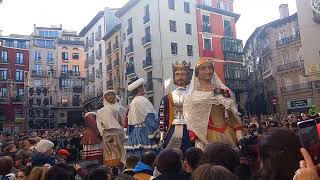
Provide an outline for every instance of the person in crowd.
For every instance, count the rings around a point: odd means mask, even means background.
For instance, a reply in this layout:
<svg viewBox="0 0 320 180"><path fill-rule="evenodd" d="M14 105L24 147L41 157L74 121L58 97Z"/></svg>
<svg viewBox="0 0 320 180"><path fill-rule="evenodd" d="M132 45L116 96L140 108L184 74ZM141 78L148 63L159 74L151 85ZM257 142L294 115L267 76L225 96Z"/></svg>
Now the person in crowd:
<svg viewBox="0 0 320 180"><path fill-rule="evenodd" d="M92 170L88 175L87 178L87 180L112 180L112 176L111 169L105 166L101 166L97 168Z"/></svg>
<svg viewBox="0 0 320 180"><path fill-rule="evenodd" d="M30 180L44 180L44 178L48 170L48 167L34 167L31 172L27 179Z"/></svg>
<svg viewBox="0 0 320 180"><path fill-rule="evenodd" d="M134 175L134 169L137 164L139 160L139 158L137 156L133 155L128 155L126 159L125 169L123 170L122 174L124 174L132 176Z"/></svg>
<svg viewBox="0 0 320 180"><path fill-rule="evenodd" d="M103 96L103 105L105 106L97 111L97 127L101 136L102 136L104 163L109 167L115 167L123 165L125 163L124 136L124 125L126 110L125 108L117 103L117 96L115 90L107 90Z"/></svg>
<svg viewBox="0 0 320 180"><path fill-rule="evenodd" d="M154 162L156 158L156 156L155 152L151 151L146 151L141 157L141 161L138 162L133 171L134 171L134 175L133 177L138 180L149 180L150 178L153 174L153 170Z"/></svg>
<svg viewBox="0 0 320 180"><path fill-rule="evenodd" d="M45 176L44 180L75 180L76 173L74 168L66 165L67 164L62 163L58 163L53 166L54 167L49 168L49 169L45 175Z"/></svg>
<svg viewBox="0 0 320 180"><path fill-rule="evenodd" d="M27 168L21 168L20 170L19 168L17 175L16 174L17 180L27 180L27 176L28 178L27 173Z"/></svg>
<svg viewBox="0 0 320 180"><path fill-rule="evenodd" d="M101 137L99 133L99 131L97 127L96 117L96 113L94 112L89 112L85 114L85 130L83 133L82 139L83 149L83 159L88 160L98 160L102 162L103 157L103 153L101 141Z"/></svg>
<svg viewBox="0 0 320 180"><path fill-rule="evenodd" d="M185 120L183 116L183 104L185 97L188 93L187 86L190 82L189 78L191 63L187 63L186 61L182 61L182 63L177 62L174 64L172 64L174 84L178 87L167 95L162 98L159 110L159 126L161 134L161 141L164 141L164 147L171 148L176 148L180 149L184 152L193 145L190 140Z"/></svg>
<svg viewBox="0 0 320 180"><path fill-rule="evenodd" d="M12 157L8 156L2 156L4 157L0 157L0 179L3 180L15 180L15 175L12 171L12 170L14 166Z"/></svg>
<svg viewBox="0 0 320 180"><path fill-rule="evenodd" d="M31 138L29 139L30 145L30 146L28 150L30 151L34 151L37 143L37 139L35 138Z"/></svg>
<svg viewBox="0 0 320 180"><path fill-rule="evenodd" d="M135 96L129 106L125 126L127 133L126 133L128 138L125 147L127 154L133 154L141 156L144 151L153 150L158 150L157 137L159 132L158 127L158 118L157 113L153 105L148 99L144 97L146 91L144 87L145 79L136 77L129 82L128 91L132 93Z"/></svg>
<svg viewBox="0 0 320 180"><path fill-rule="evenodd" d="M68 160L71 155L66 149L60 149L57 153L57 161L63 163L67 164Z"/></svg>
<svg viewBox="0 0 320 180"><path fill-rule="evenodd" d="M204 156L208 163L212 164L213 165L218 165L222 166L226 168L234 174L237 168L240 164L240 158L238 152L234 149L233 149L231 145L227 144L219 143L211 143L205 148L204 152Z"/></svg>
<svg viewBox="0 0 320 180"><path fill-rule="evenodd" d="M15 159L14 157L15 163L15 168L20 169L22 167L26 167L31 161L31 152L24 149L21 149L23 150L19 150L15 155Z"/></svg>
<svg viewBox="0 0 320 180"><path fill-rule="evenodd" d="M184 163L185 169L186 172L192 174L198 166L199 167L204 161L204 154L202 150L198 148L194 147L189 147L185 153L185 159Z"/></svg>
<svg viewBox="0 0 320 180"><path fill-rule="evenodd" d="M13 158L14 158L14 157L17 152L17 148L15 144L11 143L9 143L9 145L8 143L4 149L3 148L3 153L1 153L1 156L9 156Z"/></svg>
<svg viewBox="0 0 320 180"><path fill-rule="evenodd" d="M157 169L161 174L157 177L153 179L156 180L166 180L170 179L179 180L187 180L189 179L188 175L184 172L183 171L182 163L181 162L182 160L179 153L176 150L167 148L163 150L162 150L159 155L157 159L156 164Z"/></svg>
<svg viewBox="0 0 320 180"><path fill-rule="evenodd" d="M210 164L203 164L195 170L192 176L192 180L237 180L236 176L232 174L229 170L222 166L214 166Z"/></svg>
<svg viewBox="0 0 320 180"><path fill-rule="evenodd" d="M294 176L293 179L294 180L320 180L320 178L317 171L318 169L319 168L315 166L310 155L307 151L306 149L302 148L300 150L302 155L304 159L305 160L301 160L299 164L300 168L296 171Z"/></svg>
<svg viewBox="0 0 320 180"><path fill-rule="evenodd" d="M54 145L53 142L50 141L45 139L43 139L39 141L36 146L35 149L36 152L33 153L32 156L31 160L32 166L42 166L46 164L48 164L52 166L56 163L56 159L53 156L54 151L53 150Z"/></svg>
<svg viewBox="0 0 320 180"><path fill-rule="evenodd" d="M261 180L292 180L296 170L299 168L299 162L301 158L300 149L301 145L300 144L299 137L293 132L288 129L282 128L270 128L267 134L263 135L259 141L258 147L260 164L260 168L257 177L254 179Z"/></svg>
<svg viewBox="0 0 320 180"><path fill-rule="evenodd" d="M187 124L187 126L190 131L190 139L195 142L195 146L203 150L209 143L220 142L230 144L236 148L237 143L242 137L241 122L235 101L231 97L231 90L223 84L217 75L214 70L214 65L211 60L204 58L200 58L196 65L193 80L190 87L190 92L186 97L183 106L183 111Z"/></svg>

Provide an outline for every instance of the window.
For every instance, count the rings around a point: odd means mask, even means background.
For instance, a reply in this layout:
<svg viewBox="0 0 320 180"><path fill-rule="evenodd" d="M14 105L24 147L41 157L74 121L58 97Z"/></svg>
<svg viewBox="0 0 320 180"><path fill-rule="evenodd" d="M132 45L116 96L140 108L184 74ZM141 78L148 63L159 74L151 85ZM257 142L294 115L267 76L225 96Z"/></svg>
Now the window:
<svg viewBox="0 0 320 180"><path fill-rule="evenodd" d="M203 39L204 43L204 49L207 50L212 50L211 43L211 39L205 38Z"/></svg>
<svg viewBox="0 0 320 180"><path fill-rule="evenodd" d="M186 34L190 34L191 36L192 32L192 29L191 24L186 23L185 26L186 30Z"/></svg>
<svg viewBox="0 0 320 180"><path fill-rule="evenodd" d="M174 10L175 8L175 2L174 1L176 0L168 0L168 4L169 8L170 9Z"/></svg>
<svg viewBox="0 0 320 180"><path fill-rule="evenodd" d="M150 21L150 16L149 5L146 5L144 8L144 18L143 16L144 20L143 18L144 22L145 23L146 23Z"/></svg>
<svg viewBox="0 0 320 180"><path fill-rule="evenodd" d="M24 77L24 70L21 70L17 69L16 72L16 81L23 81Z"/></svg>
<svg viewBox="0 0 320 180"><path fill-rule="evenodd" d="M210 17L211 16L206 15L202 15L202 31L205 32L211 32Z"/></svg>
<svg viewBox="0 0 320 180"><path fill-rule="evenodd" d="M4 47L5 46L10 47L14 47L14 41L8 40L6 40L5 43Z"/></svg>
<svg viewBox="0 0 320 180"><path fill-rule="evenodd" d="M5 87L1 87L0 90L0 95L1 99L6 99L7 97L7 88Z"/></svg>
<svg viewBox="0 0 320 180"><path fill-rule="evenodd" d="M62 59L64 60L68 60L68 52L62 52Z"/></svg>
<svg viewBox="0 0 320 180"><path fill-rule="evenodd" d="M53 56L53 52L47 52L47 60L49 63L53 63L54 59Z"/></svg>
<svg viewBox="0 0 320 180"><path fill-rule="evenodd" d="M24 96L24 89L20 88L18 88L17 91L17 96L20 97Z"/></svg>
<svg viewBox="0 0 320 180"><path fill-rule="evenodd" d="M72 53L72 59L77 59L78 61L79 57L79 53Z"/></svg>
<svg viewBox="0 0 320 180"><path fill-rule="evenodd" d="M62 65L62 72L63 74L67 74L68 72L68 65Z"/></svg>
<svg viewBox="0 0 320 180"><path fill-rule="evenodd" d="M71 84L71 82L69 78L61 78L61 87L69 87Z"/></svg>
<svg viewBox="0 0 320 180"><path fill-rule="evenodd" d="M285 38L285 31L282 31L278 33L278 40L281 40Z"/></svg>
<svg viewBox="0 0 320 180"><path fill-rule="evenodd" d="M35 59L33 60L37 61L41 61L42 57L41 56L41 52L39 51L35 51L34 54Z"/></svg>
<svg viewBox="0 0 320 180"><path fill-rule="evenodd" d="M80 73L79 69L79 65L73 65L72 68L72 72L75 74L79 74Z"/></svg>
<svg viewBox="0 0 320 180"><path fill-rule="evenodd" d="M170 31L172 32L176 32L177 31L176 28L176 21L171 20L169 21L170 23Z"/></svg>
<svg viewBox="0 0 320 180"><path fill-rule="evenodd" d="M0 68L0 79L3 80L7 80L8 71L7 68Z"/></svg>
<svg viewBox="0 0 320 180"><path fill-rule="evenodd" d="M193 46L191 45L187 45L187 55L189 56L193 56Z"/></svg>
<svg viewBox="0 0 320 180"><path fill-rule="evenodd" d="M178 54L178 50L177 43L171 43L171 54L176 55Z"/></svg>
<svg viewBox="0 0 320 180"><path fill-rule="evenodd" d="M70 40L70 38L71 37L67 36L63 39L68 40Z"/></svg>
<svg viewBox="0 0 320 180"><path fill-rule="evenodd" d="M8 51L4 50L2 50L1 53L1 62L4 63L8 63Z"/></svg>
<svg viewBox="0 0 320 180"><path fill-rule="evenodd" d="M231 22L228 20L224 20L224 35L227 36L232 37L232 35Z"/></svg>
<svg viewBox="0 0 320 180"><path fill-rule="evenodd" d="M23 53L19 52L17 53L16 54L16 64L23 64L24 62L24 57Z"/></svg>
<svg viewBox="0 0 320 180"><path fill-rule="evenodd" d="M129 34L133 33L132 19L131 17L129 20L128 18L128 24L127 35L131 35Z"/></svg>
<svg viewBox="0 0 320 180"><path fill-rule="evenodd" d="M285 87L288 87L292 85L292 79L288 78L284 78Z"/></svg>
<svg viewBox="0 0 320 180"><path fill-rule="evenodd" d="M212 6L212 5L211 1L213 0L202 0L202 2L203 4L208 6Z"/></svg>
<svg viewBox="0 0 320 180"><path fill-rule="evenodd" d="M229 4L224 2L223 0L219 0L218 4L218 8L228 11L230 10L229 5Z"/></svg>
<svg viewBox="0 0 320 180"><path fill-rule="evenodd" d="M188 2L184 2L184 12L189 13L190 13L190 3Z"/></svg>
<svg viewBox="0 0 320 180"><path fill-rule="evenodd" d="M289 53L287 52L285 53L283 53L282 56L282 61L283 65L290 63L289 62Z"/></svg>
<svg viewBox="0 0 320 180"><path fill-rule="evenodd" d="M18 41L17 44L17 48L26 49L26 42L24 41Z"/></svg>
<svg viewBox="0 0 320 180"><path fill-rule="evenodd" d="M35 66L35 70L37 74L41 74L40 73L42 69L42 66L40 64L36 64Z"/></svg>
<svg viewBox="0 0 320 180"><path fill-rule="evenodd" d="M151 48L147 48L146 51L146 56L147 58L151 58L152 56L151 51L152 53Z"/></svg>
<svg viewBox="0 0 320 180"><path fill-rule="evenodd" d="M80 106L80 100L81 102L80 95L74 95L72 101L72 105L75 106Z"/></svg>

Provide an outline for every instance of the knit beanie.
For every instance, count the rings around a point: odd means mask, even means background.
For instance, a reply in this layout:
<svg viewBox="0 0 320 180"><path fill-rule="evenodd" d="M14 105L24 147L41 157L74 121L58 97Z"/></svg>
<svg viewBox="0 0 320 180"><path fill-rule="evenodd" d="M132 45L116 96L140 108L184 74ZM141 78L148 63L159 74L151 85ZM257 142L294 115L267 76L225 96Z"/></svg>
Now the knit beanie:
<svg viewBox="0 0 320 180"><path fill-rule="evenodd" d="M37 152L44 153L53 148L54 147L54 143L48 140L44 139L41 140L37 143L35 148Z"/></svg>

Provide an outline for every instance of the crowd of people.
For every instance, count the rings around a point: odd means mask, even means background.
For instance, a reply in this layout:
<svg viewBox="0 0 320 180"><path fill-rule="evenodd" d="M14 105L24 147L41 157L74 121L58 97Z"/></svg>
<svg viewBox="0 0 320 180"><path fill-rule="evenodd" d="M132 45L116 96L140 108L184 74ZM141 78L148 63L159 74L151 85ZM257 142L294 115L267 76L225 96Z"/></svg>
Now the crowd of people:
<svg viewBox="0 0 320 180"><path fill-rule="evenodd" d="M134 179L140 180L151 179L160 180L165 179L198 180L221 179L231 180L235 179L244 180L258 179L263 180L282 180L319 179L316 168L307 152L303 148L300 152L301 144L296 132L296 123L308 117L303 117L299 114L274 114L276 115L244 117L242 118L244 137L239 143L239 148L237 149L228 144L220 143L210 143L204 150L194 147L188 148L184 154L181 150L174 148L166 148L160 151L160 153L152 151L146 151L140 157L135 155L127 155L126 160L122 172L115 171L111 168L104 165L91 168L79 165L71 162L78 160L70 158L78 155L76 154L80 152L82 129L62 129L25 132L15 135L1 134L0 138L1 144L0 171L1 179L34 180L49 180L53 179L66 180L81 179L85 180ZM71 150L73 147L79 149L79 152ZM304 163L299 161L305 159Z"/></svg>

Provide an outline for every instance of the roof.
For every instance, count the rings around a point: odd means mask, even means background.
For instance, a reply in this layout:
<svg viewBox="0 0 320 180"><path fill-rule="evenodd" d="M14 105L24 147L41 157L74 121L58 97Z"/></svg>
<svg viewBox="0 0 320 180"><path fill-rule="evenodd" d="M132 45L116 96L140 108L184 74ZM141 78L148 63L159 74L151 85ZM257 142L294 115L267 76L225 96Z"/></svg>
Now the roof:
<svg viewBox="0 0 320 180"><path fill-rule="evenodd" d="M117 25L110 30L110 32L109 32L101 39L106 40L109 38L115 33L120 30L121 26L121 24L119 24Z"/></svg>
<svg viewBox="0 0 320 180"><path fill-rule="evenodd" d="M282 19L278 19L276 20L263 25L256 28L255 30L250 36L246 42L245 47L244 45L244 50L246 49L249 43L258 33L259 32L265 31L267 28L272 27L276 27L284 24L298 19L297 13L295 13L292 15Z"/></svg>
<svg viewBox="0 0 320 180"><path fill-rule="evenodd" d="M76 45L83 46L84 44L85 43L81 41L67 40L59 39L58 42L58 44L63 44L72 45Z"/></svg>
<svg viewBox="0 0 320 180"><path fill-rule="evenodd" d="M240 18L240 14L235 13L228 11L218 8L212 7L213 6L208 6L204 4L197 4L197 6L195 7L202 9L213 12L220 14L227 15L225 16L230 16L235 18L235 22L236 21Z"/></svg>
<svg viewBox="0 0 320 180"><path fill-rule="evenodd" d="M30 41L30 36L25 35L21 35L14 34L7 36L0 36L0 39L8 39L17 40Z"/></svg>
<svg viewBox="0 0 320 180"><path fill-rule="evenodd" d="M96 23L101 19L99 18L102 18L104 14L104 11L99 11L101 12L98 12L94 18L89 22L89 24L82 29L79 34L80 36L84 36Z"/></svg>
<svg viewBox="0 0 320 180"><path fill-rule="evenodd" d="M116 12L116 16L119 17L123 16L123 15L127 12L139 2L141 0L129 0L127 3Z"/></svg>

